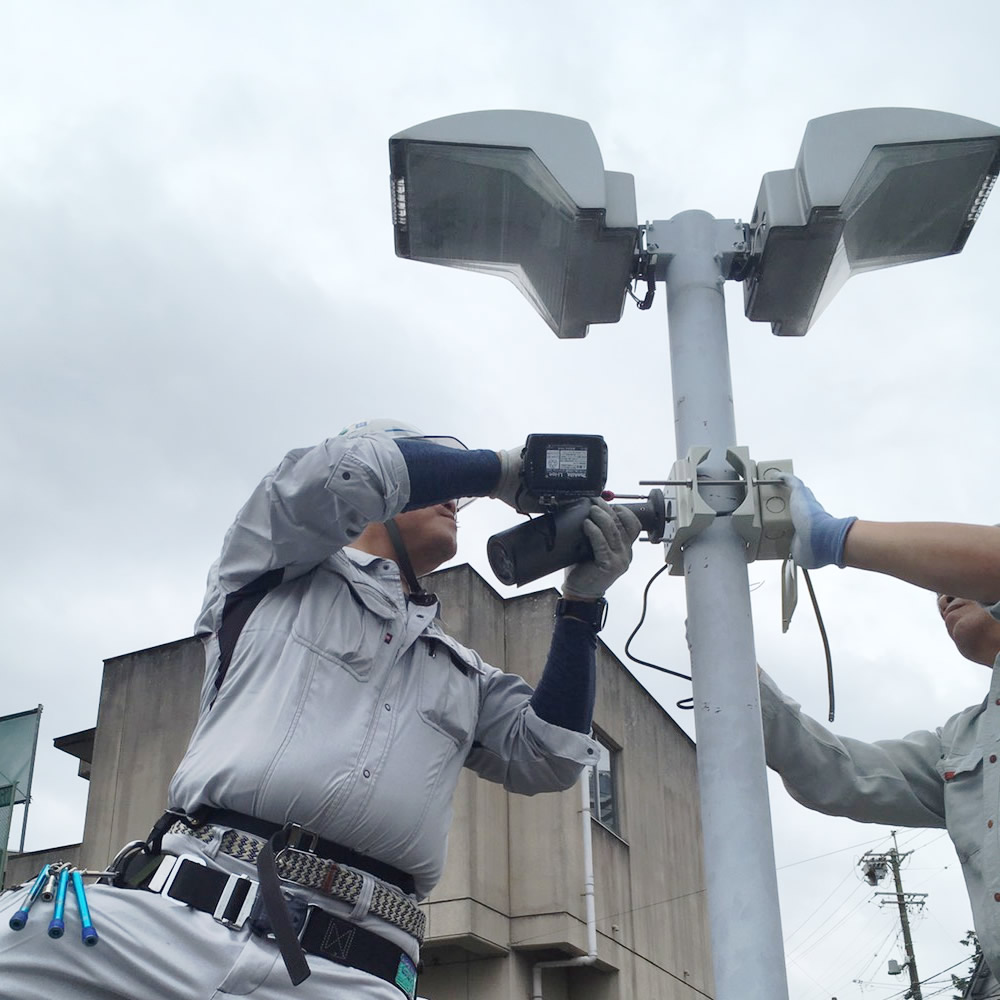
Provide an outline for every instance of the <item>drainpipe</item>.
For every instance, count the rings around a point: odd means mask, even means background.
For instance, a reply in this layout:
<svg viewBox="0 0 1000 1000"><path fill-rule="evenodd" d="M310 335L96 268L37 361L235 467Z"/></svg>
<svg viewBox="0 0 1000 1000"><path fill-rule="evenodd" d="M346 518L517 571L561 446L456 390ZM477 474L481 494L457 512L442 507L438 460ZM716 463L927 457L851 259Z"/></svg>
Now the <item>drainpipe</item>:
<svg viewBox="0 0 1000 1000"><path fill-rule="evenodd" d="M532 973L532 1000L543 1000L542 987L542 970L547 968L585 966L594 964L597 958L597 936L594 891L594 873L592 843L590 784L591 767L587 767L581 778L581 809L585 883L584 889L586 916L588 951L586 955L563 960L557 960L535 963Z"/></svg>

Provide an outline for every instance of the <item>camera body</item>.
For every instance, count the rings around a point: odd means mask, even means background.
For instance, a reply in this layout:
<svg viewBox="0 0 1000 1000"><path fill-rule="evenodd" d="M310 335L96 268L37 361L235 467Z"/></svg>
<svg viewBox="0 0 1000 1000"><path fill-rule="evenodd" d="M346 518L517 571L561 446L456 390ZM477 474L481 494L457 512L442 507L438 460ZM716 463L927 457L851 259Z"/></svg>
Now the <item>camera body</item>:
<svg viewBox="0 0 1000 1000"><path fill-rule="evenodd" d="M559 434L532 434L527 437L522 455L522 490L544 506L556 507L581 498L599 496L606 486L608 463L608 449L604 438L599 435Z"/></svg>
<svg viewBox="0 0 1000 1000"><path fill-rule="evenodd" d="M593 558L593 552L583 529L594 500L600 497L606 486L608 463L608 447L601 435L534 434L527 437L522 454L520 494L530 495L546 513L494 535L488 540L487 553L491 567L503 584L520 586L562 568ZM643 504L624 504L635 513L652 541L661 541L668 516L662 491L654 490Z"/></svg>

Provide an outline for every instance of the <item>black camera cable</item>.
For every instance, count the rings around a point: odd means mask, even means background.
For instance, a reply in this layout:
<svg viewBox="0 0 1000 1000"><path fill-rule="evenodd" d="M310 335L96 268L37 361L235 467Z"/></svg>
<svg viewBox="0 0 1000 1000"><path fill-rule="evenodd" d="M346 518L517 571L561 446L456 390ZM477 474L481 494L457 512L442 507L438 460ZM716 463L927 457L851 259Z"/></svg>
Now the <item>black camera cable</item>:
<svg viewBox="0 0 1000 1000"><path fill-rule="evenodd" d="M828 713L828 721L833 722L835 713L835 699L832 655L828 637L808 570L803 569L803 574L814 611L824 649L827 676L829 708ZM669 567L666 563L650 577L644 589L640 619L627 640L624 649L625 655L634 662L650 668L688 681L692 680L691 676L636 657L630 651L630 645L644 623L648 606L648 595L653 582ZM676 707L683 710L693 710L693 696L676 701Z"/></svg>

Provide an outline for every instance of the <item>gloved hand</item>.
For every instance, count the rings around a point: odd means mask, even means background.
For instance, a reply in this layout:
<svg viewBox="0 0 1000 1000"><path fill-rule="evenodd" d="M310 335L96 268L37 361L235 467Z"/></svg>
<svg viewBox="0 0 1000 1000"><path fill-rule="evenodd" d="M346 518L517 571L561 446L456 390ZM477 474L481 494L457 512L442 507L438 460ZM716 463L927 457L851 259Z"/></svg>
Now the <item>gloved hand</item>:
<svg viewBox="0 0 1000 1000"><path fill-rule="evenodd" d="M596 498L584 523L583 530L594 552L593 560L579 563L566 569L563 592L565 598L600 598L611 584L628 569L632 556L632 546L642 527L635 514L625 506L613 508L605 500Z"/></svg>
<svg viewBox="0 0 1000 1000"><path fill-rule="evenodd" d="M857 518L853 516L845 518L836 518L827 513L819 503L810 489L796 476L784 473L780 478L791 489L790 500L790 513L794 528L791 550L792 558L797 565L808 570L834 564L843 569L844 563L844 549L847 532Z"/></svg>
<svg viewBox="0 0 1000 1000"><path fill-rule="evenodd" d="M520 513L543 513L544 509L538 504L536 500L523 491L521 477L523 444L511 449L497 452L501 466L500 478L489 496L501 500Z"/></svg>

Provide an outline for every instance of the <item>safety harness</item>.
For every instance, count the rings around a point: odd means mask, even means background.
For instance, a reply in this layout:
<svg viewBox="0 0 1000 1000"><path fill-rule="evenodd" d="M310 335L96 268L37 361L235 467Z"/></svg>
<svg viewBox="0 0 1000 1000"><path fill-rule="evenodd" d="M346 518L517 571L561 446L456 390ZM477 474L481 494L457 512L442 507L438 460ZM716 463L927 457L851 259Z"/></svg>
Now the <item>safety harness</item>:
<svg viewBox="0 0 1000 1000"><path fill-rule="evenodd" d="M162 894L208 913L234 931L247 925L255 934L274 937L293 985L298 985L311 974L305 955L311 954L364 971L396 986L410 1000L415 1000L417 969L411 958L392 942L347 920L335 916L283 890L282 882L291 882L356 906L363 899L366 911L400 928L419 942L423 940L426 917L409 895L415 890L412 877L390 865L368 857L291 824L281 826L227 810L200 809L194 817L168 810L156 823L147 839L126 845L113 865L112 884L122 888L141 889ZM207 844L219 838L219 852L256 866L258 880L209 868L198 858L162 854L162 838L166 833L187 835ZM365 879L361 871L380 880Z"/></svg>

